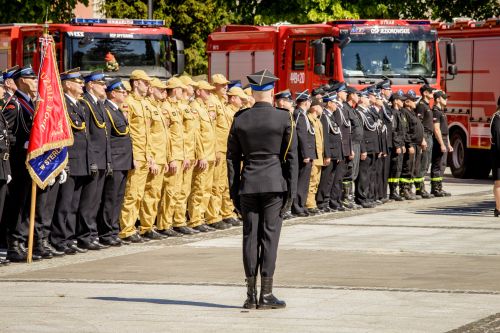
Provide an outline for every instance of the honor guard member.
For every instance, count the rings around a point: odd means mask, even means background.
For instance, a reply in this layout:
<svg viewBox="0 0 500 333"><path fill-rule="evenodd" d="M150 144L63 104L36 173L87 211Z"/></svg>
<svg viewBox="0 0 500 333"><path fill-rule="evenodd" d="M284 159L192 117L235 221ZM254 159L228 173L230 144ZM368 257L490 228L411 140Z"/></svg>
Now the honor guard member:
<svg viewBox="0 0 500 333"><path fill-rule="evenodd" d="M6 105L9 98L12 97L17 89L17 87L12 77L15 72L19 69L19 65L16 65L6 70L2 73L2 75L4 82L5 93L4 97L6 101Z"/></svg>
<svg viewBox="0 0 500 333"><path fill-rule="evenodd" d="M68 162L66 169L68 177L65 183L61 184L57 196L56 204L51 228L50 241L55 249L69 255L88 252L77 245L81 230L79 224L88 219L88 214L91 210L94 198L89 196L81 197L82 189L87 186L93 181L90 175L90 163L91 146L87 128L90 115L82 105L80 99L83 93L83 81L79 67L62 73L60 77L65 98L66 108L74 139L73 145L68 147Z"/></svg>
<svg viewBox="0 0 500 333"><path fill-rule="evenodd" d="M492 176L494 181L493 190L495 201L494 217L500 217L500 96L497 101L497 108L495 113L493 114L490 125L491 141L490 153L491 155Z"/></svg>
<svg viewBox="0 0 500 333"><path fill-rule="evenodd" d="M334 210L329 207L330 195L333 184L333 182L339 161L343 159L342 152L342 139L340 130L335 120L333 113L337 111L337 104L335 103L336 93L332 91L327 93L323 96L323 102L325 105L323 112L320 118L323 126L323 131L325 138L328 142L328 146L330 150L330 155L331 163L322 167L321 175L316 198L318 208L324 212L330 212Z"/></svg>
<svg viewBox="0 0 500 333"><path fill-rule="evenodd" d="M178 212L180 208L182 197L183 171L189 164L189 160L186 156L186 144L184 135L183 116L183 109L186 107L182 102L183 89L187 88L180 79L174 77L168 80L166 88L168 92L168 98L163 104L163 108L164 116L168 123L169 147L167 158L168 168L168 172L164 173L163 185L160 209L157 219L157 224L158 232L163 235L169 237L179 237L184 234L173 230L174 222L174 215ZM182 225L183 221L177 213L177 226Z"/></svg>
<svg viewBox="0 0 500 333"><path fill-rule="evenodd" d="M7 216L8 242L7 259L13 262L22 262L27 260L27 251L25 245L28 235L31 189L31 179L25 164L29 139L35 108L33 99L37 92L37 77L31 67L24 67L16 70L10 77L18 88L3 109L3 114L8 125L12 138L9 154L12 174L12 181L9 185L9 194ZM41 208L38 203L35 210L36 217L35 232L35 243L32 260L39 260L43 258L51 258L52 254L44 249L42 242L42 233L40 220ZM46 196L46 191L37 191L37 198Z"/></svg>
<svg viewBox="0 0 500 333"><path fill-rule="evenodd" d="M371 109L377 119L379 143L380 150L378 154L376 154L375 163L374 192L375 204L379 205L389 201L384 195L384 181L383 179L384 175L383 171L385 160L387 156L387 128L383 121L383 100L379 89L372 85L369 90L369 96L371 104Z"/></svg>
<svg viewBox="0 0 500 333"><path fill-rule="evenodd" d="M113 173L111 176L105 178L104 186L100 208L98 214L99 239L102 244L110 246L121 246L124 242L118 237L119 231L119 216L123 201L125 190L127 174L129 170L133 168L132 149L132 145L129 131L128 120L121 110L123 104L127 95L127 92L120 78L109 81L106 87L107 100L104 103L104 107L111 126L109 130L110 134L111 158Z"/></svg>
<svg viewBox="0 0 500 333"><path fill-rule="evenodd" d="M169 139L167 122L164 117L163 112L163 104L166 98L165 91L167 86L157 78L151 79L146 108L149 109L150 119L151 156L150 163L150 173L147 175L144 194L139 211L140 229L140 235L146 240L157 240L165 237L154 229L155 221L157 217L161 198L164 181L164 177L169 149L168 144Z"/></svg>
<svg viewBox="0 0 500 333"><path fill-rule="evenodd" d="M5 104L5 97L6 93L3 76L0 76L0 106L2 109Z"/></svg>
<svg viewBox="0 0 500 333"><path fill-rule="evenodd" d="M129 110L128 114L129 130L132 142L132 151L134 168L128 172L124 199L120 219L120 232L119 237L123 240L138 243L144 242L143 238L136 232L135 224L139 216L139 211L143 200L147 178L150 172L154 172L154 166L152 163L152 144L150 131L151 123L150 106L146 98L149 89L151 78L142 70L133 70L130 76L130 84L132 88L132 92L127 97L125 101Z"/></svg>
<svg viewBox="0 0 500 333"><path fill-rule="evenodd" d="M338 82L332 86L332 90L336 91L337 95L337 106L338 110L334 113L335 121L339 126L342 136L342 147L343 159L338 164L334 180L330 197L330 208L341 211L345 211L345 208L342 202L343 182L348 170L349 162L354 159L354 153L352 141L352 125L349 116L349 112L345 109L344 104L347 100L348 91L345 82Z"/></svg>
<svg viewBox="0 0 500 333"><path fill-rule="evenodd" d="M276 107L286 109L293 114L294 109L293 106L293 101L291 92L288 89L283 91L279 92L275 95L275 101Z"/></svg>
<svg viewBox="0 0 500 333"><path fill-rule="evenodd" d="M360 159L360 145L363 138L363 127L362 122L355 111L355 109L359 100L358 92L355 88L348 86L347 89L347 99L342 105L343 109L347 111L349 120L351 124L351 133L352 151L354 152L353 157L347 164L347 171L342 182L342 206L349 209L357 209L362 208L354 202L354 183L358 176Z"/></svg>
<svg viewBox="0 0 500 333"><path fill-rule="evenodd" d="M323 213L317 208L316 196L321 176L322 167L329 166L331 154L328 141L323 130L323 125L320 119L323 111L323 103L316 98L312 102L307 115L315 132L315 146L317 158L312 162L311 175L309 185L308 195L306 203L307 212L311 215L315 215Z"/></svg>
<svg viewBox="0 0 500 333"><path fill-rule="evenodd" d="M360 100L356 110L363 124L363 139L360 148L360 165L359 174L356 185L356 199L363 208L373 208L375 199L375 189L376 165L376 156L380 153L379 128L378 118L371 108L369 97L369 90L366 89L360 92Z"/></svg>
<svg viewBox="0 0 500 333"><path fill-rule="evenodd" d="M312 101L307 89L296 94L296 108L293 115L295 121L298 151L298 169L297 190L297 194L292 206L292 215L300 217L309 216L306 207L308 192L313 161L317 158L315 140L315 131L307 115L307 111L308 111Z"/></svg>
<svg viewBox="0 0 500 333"><path fill-rule="evenodd" d="M282 221L280 214L289 209L289 203L296 193L297 166L296 143L294 136L293 119L287 110L273 108L273 93L274 83L277 79L271 72L265 70L248 76L256 102L252 108L242 110L235 116L228 141L228 173L232 199L240 210L243 218L243 260L247 284L247 299L242 307L266 309L285 307L285 302L279 300L272 294L273 278L278 244ZM261 288L259 300L257 303L256 280L260 268Z"/></svg>
<svg viewBox="0 0 500 333"><path fill-rule="evenodd" d="M192 191L188 201L189 227L198 231L203 232L214 231L215 229L210 227L205 224L205 212L207 211L211 194L215 162L216 140L216 135L215 130L216 122L215 118L216 108L210 97L210 91L214 91L215 87L210 85L207 81L202 80L197 82L195 89L195 99L190 103L191 110L197 114L199 118L199 126L198 135L196 139L195 153L197 162L193 175Z"/></svg>
<svg viewBox="0 0 500 333"><path fill-rule="evenodd" d="M425 176L429 169L431 163L433 136L434 129L433 120L433 113L429 104L431 99L433 98L433 93L434 89L427 84L425 84L420 87L421 98L416 107L416 112L424 128L424 138L422 144L422 153L420 159L420 165L415 178L414 183L416 190L416 195L419 195L425 199L434 197L425 190Z"/></svg>
<svg viewBox="0 0 500 333"><path fill-rule="evenodd" d="M401 110L406 120L405 122L407 126L405 133L406 133L405 137L406 153L404 154L402 171L400 181L400 194L407 200L413 200L423 198L419 195L415 195L412 191L412 185L416 176L420 169L420 157L422 150L422 144L424 140L424 128L415 111L416 105L418 98L413 90L409 90L404 101L404 106Z"/></svg>
<svg viewBox="0 0 500 333"><path fill-rule="evenodd" d="M110 123L103 104L106 97L106 93L105 74L101 71L94 71L84 77L85 85L85 92L81 101L86 113L89 113L89 120L87 124L87 128L90 139L91 146L90 163L90 174L93 178L93 182L83 188L81 196L85 198L88 197L93 198L91 210L79 226L82 228L82 234L79 239L79 247L91 250L99 250L109 247L99 242L97 219L97 215L100 205L104 186L105 178L112 176L111 152L109 134Z"/></svg>
<svg viewBox="0 0 500 333"><path fill-rule="evenodd" d="M406 150L404 138L405 137L406 119L403 115L401 110L403 107L406 97L403 91L400 90L392 94L390 99L392 104L393 126L392 138L393 148L390 157L390 169L388 177L389 192L389 199L397 201L404 201L404 198L398 193L398 189L401 173L403 161L403 157Z"/></svg>
<svg viewBox="0 0 500 333"><path fill-rule="evenodd" d="M393 109L390 103L390 99L392 94L391 84L391 80L385 80L380 82L377 86L380 90L381 97L382 121L386 128L387 156L383 159L382 184L382 195L383 201L387 202L389 199L387 195L388 181L390 170L392 152L394 148L394 136L398 133L394 133L396 124L396 120L393 113Z"/></svg>
<svg viewBox="0 0 500 333"><path fill-rule="evenodd" d="M227 85L230 81L227 80L223 74L214 74L212 77L212 83L215 87L213 98L216 108L217 115L216 122L216 133L217 137L216 146L216 163L214 173L214 177L212 189L212 194L207 212L206 213L208 225L219 230L223 230L231 227L231 224L224 222L223 219L235 218L234 207L229 197L229 191L227 179L226 153L227 151L227 140L234 113L227 106Z"/></svg>
<svg viewBox="0 0 500 333"><path fill-rule="evenodd" d="M7 193L7 185L12 179L9 157L10 142L9 127L6 119L2 111L0 114L0 221L1 221L4 209L5 202ZM0 265L6 265L10 263L9 259L0 258ZM0 93L3 89L3 78L0 77L1 82L0 85ZM2 96L2 103L3 103L3 93ZM2 109L4 105L2 104Z"/></svg>
<svg viewBox="0 0 500 333"><path fill-rule="evenodd" d="M439 91L434 92L434 101L433 114L434 132L432 150L431 185L431 193L436 197L452 196L451 194L443 190L443 176L446 166L448 152L453 152L453 149L450 143L448 135L448 126L447 119L445 114L448 96L443 91L439 90Z"/></svg>
<svg viewBox="0 0 500 333"><path fill-rule="evenodd" d="M194 89L198 84L192 80L189 76L185 75L178 78L184 85L182 97L179 104L179 109L182 119L184 133L184 145L185 155L181 170L182 176L182 186L180 192L178 201L175 207L173 218L173 230L182 234L189 235L198 233L200 232L187 226L187 220L186 215L188 198L191 193L192 185L193 171L196 165L196 156L195 152L197 136L199 135L199 118L198 111L191 108L190 104L194 97Z"/></svg>

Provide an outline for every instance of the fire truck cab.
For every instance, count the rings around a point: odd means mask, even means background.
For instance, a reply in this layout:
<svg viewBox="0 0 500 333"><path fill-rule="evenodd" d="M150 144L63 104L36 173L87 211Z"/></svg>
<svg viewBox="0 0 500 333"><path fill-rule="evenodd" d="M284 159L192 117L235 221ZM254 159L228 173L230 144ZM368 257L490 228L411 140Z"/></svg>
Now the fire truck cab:
<svg viewBox="0 0 500 333"><path fill-rule="evenodd" d="M184 54L182 41L172 38L172 29L166 28L163 20L94 19L75 18L68 24L49 24L49 32L54 38L60 72L77 67L84 73L102 69L110 76L128 77L133 69L143 69L150 75L162 78L167 78L177 73L182 73L184 69ZM0 26L0 68L7 68L16 65L25 66L31 64L33 68L39 68L40 50L40 44L39 39L43 32L43 24L5 24ZM112 66L106 64L112 62Z"/></svg>
<svg viewBox="0 0 500 333"><path fill-rule="evenodd" d="M222 73L230 79L238 79L246 83L246 75L265 68L271 70L280 79L275 90L290 89L293 93L307 89L312 89L333 80L344 81L359 88L376 83L385 78L390 78L393 83L393 89L416 89L425 81L438 89L441 79L439 68L440 58L437 41L437 31L431 27L430 21L414 20L341 20L322 24L259 26L228 25L209 35L207 46L209 65L209 74Z"/></svg>
<svg viewBox="0 0 500 333"><path fill-rule="evenodd" d="M480 22L467 19L456 19L454 23L436 23L432 25L437 29L440 40L440 50L442 55L446 51L444 46L451 38L456 46L456 57L458 69L458 73L456 77L446 70L446 59L441 63L443 75L442 86L449 96L447 117L450 131L450 140L455 152L450 154L448 163L455 177L487 178L491 169L489 150L491 141L490 128L491 119L496 110L496 104L500 94L500 68L499 64L500 44L500 19L492 19Z"/></svg>

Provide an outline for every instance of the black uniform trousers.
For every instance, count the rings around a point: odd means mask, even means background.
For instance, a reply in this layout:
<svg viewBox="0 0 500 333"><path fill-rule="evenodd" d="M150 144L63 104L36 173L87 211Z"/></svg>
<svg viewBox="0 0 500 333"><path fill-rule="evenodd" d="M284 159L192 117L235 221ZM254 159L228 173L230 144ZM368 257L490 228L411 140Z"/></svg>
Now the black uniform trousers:
<svg viewBox="0 0 500 333"><path fill-rule="evenodd" d="M0 246L6 245L5 244L6 228L4 224L3 213L6 199L8 190L8 186L5 179L1 179L3 180L0 180Z"/></svg>
<svg viewBox="0 0 500 333"><path fill-rule="evenodd" d="M360 160L359 173L358 177L356 181L356 198L359 203L368 203L373 201L374 199L375 182L374 179L376 172L376 154L372 153L368 153L365 160Z"/></svg>
<svg viewBox="0 0 500 333"><path fill-rule="evenodd" d="M388 180L390 173L392 152L393 148L388 148L388 151L387 156L383 158L384 162L383 169L383 173L382 178L383 176L382 193L382 198L387 198Z"/></svg>
<svg viewBox="0 0 500 333"><path fill-rule="evenodd" d="M48 186L45 190L45 193L43 197L43 200L37 201L37 205L40 204L40 222L42 230L41 231L41 235L43 239L49 238L51 233L52 223L56 205L59 188L60 186L58 177L55 182L52 186Z"/></svg>
<svg viewBox="0 0 500 333"><path fill-rule="evenodd" d="M375 154L375 177L374 196L375 200L379 200L383 198L384 188L384 184L386 184L384 181L384 173L385 159L383 156L379 156L379 154Z"/></svg>
<svg viewBox="0 0 500 333"><path fill-rule="evenodd" d="M91 204L89 214L89 221L86 225L89 229L89 235L84 238L87 239L91 242L98 240L98 234L97 217L100 206L103 193L104 186L105 180L105 170L98 170L97 175L92 177L93 184L89 186L88 191L82 192L82 196L89 194L91 199Z"/></svg>
<svg viewBox="0 0 500 333"><path fill-rule="evenodd" d="M94 206L96 201L95 194L96 196L97 179L98 175L94 176L87 176L83 177L83 183L80 195L80 197L73 197L72 204L72 211L76 212L76 230L75 232L76 238L79 243L87 245L93 241L92 232L96 232L97 228L95 220L97 213L97 208Z"/></svg>
<svg viewBox="0 0 500 333"><path fill-rule="evenodd" d="M105 178L101 202L97 217L97 222L99 238L109 241L117 237L119 232L119 218L122 205L123 202L128 171L126 170L114 170L113 175Z"/></svg>
<svg viewBox="0 0 500 333"><path fill-rule="evenodd" d="M262 277L273 277L277 255L277 251L282 223L282 219L280 216L280 211L283 205L283 193L258 193L254 194L246 194L240 195L241 209L243 221L243 263L246 276L257 276L260 266L260 273Z"/></svg>
<svg viewBox="0 0 500 333"><path fill-rule="evenodd" d="M297 187L297 197L293 200L292 209L292 213L301 213L305 212L305 207L307 199L310 179L312 167L312 160L308 163L304 163L303 161L299 161L299 167Z"/></svg>
<svg viewBox="0 0 500 333"><path fill-rule="evenodd" d="M422 178L421 182L422 181L424 181L425 176L429 169L431 163L433 146L433 137L432 133L428 132L424 132L424 137L427 143L427 148L425 151L421 151L419 168L417 174L415 178Z"/></svg>
<svg viewBox="0 0 500 333"><path fill-rule="evenodd" d="M446 167L447 161L447 152L442 152L439 144L437 140L433 139L434 140L432 148L432 154L431 177L431 181L441 181ZM446 137L442 137L444 143L448 148L448 140L447 135Z"/></svg>
<svg viewBox="0 0 500 333"><path fill-rule="evenodd" d="M330 164L327 166L322 167L321 175L316 197L317 206L320 208L329 207L330 197L335 175L338 165L337 161L332 160Z"/></svg>
<svg viewBox="0 0 500 333"><path fill-rule="evenodd" d="M399 179L401 176L403 161L404 154L403 154L402 150L400 154L396 154L396 149L393 149L390 156L390 169L388 178L390 183L399 183Z"/></svg>
<svg viewBox="0 0 500 333"><path fill-rule="evenodd" d="M420 172L420 165L422 150L420 145L414 144L411 146L415 148L415 154L409 154L409 147L403 157L403 163L400 181L403 183L413 183L413 178L417 178Z"/></svg>
<svg viewBox="0 0 500 333"><path fill-rule="evenodd" d="M344 157L344 159L339 161L336 168L333 179L333 183L331 188L329 202L331 208L337 208L341 206L343 186L343 181L345 176L348 171L348 165L350 161L348 157Z"/></svg>

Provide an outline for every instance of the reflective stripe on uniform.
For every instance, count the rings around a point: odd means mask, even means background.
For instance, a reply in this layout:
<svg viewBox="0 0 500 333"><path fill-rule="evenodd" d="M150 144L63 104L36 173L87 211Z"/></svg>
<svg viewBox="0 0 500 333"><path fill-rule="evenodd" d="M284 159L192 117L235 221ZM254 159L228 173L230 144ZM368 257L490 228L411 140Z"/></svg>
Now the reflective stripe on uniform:
<svg viewBox="0 0 500 333"><path fill-rule="evenodd" d="M388 183L399 183L400 179L398 178L388 178Z"/></svg>

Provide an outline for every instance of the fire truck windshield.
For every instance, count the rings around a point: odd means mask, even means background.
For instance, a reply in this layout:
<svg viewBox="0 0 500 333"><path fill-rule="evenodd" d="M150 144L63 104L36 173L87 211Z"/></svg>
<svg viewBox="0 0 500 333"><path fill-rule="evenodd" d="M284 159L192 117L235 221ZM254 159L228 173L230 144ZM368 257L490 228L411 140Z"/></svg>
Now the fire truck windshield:
<svg viewBox="0 0 500 333"><path fill-rule="evenodd" d="M421 76L429 78L436 78L436 56L435 41L416 40L408 41L396 40L398 41L353 41L342 50L342 62L344 77L348 78L377 77L385 76L390 77L417 77Z"/></svg>
<svg viewBox="0 0 500 333"><path fill-rule="evenodd" d="M133 70L138 69L145 70L149 75L162 78L169 77L167 56L168 44L166 37L158 35L142 36L137 36L133 39L119 38L112 38L107 35L89 34L82 38L67 37L66 50L68 54L66 68L71 68L80 67L81 72L89 72L102 69L108 76L115 76L128 77Z"/></svg>

